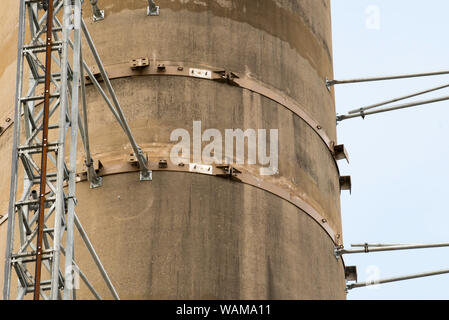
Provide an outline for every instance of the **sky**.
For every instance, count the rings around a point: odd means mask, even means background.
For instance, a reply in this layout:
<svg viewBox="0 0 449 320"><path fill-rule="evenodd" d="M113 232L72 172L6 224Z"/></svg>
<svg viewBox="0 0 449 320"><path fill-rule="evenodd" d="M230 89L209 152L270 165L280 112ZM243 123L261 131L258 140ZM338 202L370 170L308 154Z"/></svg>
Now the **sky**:
<svg viewBox="0 0 449 320"><path fill-rule="evenodd" d="M345 248L354 243L393 243L408 244L449 242L449 211L447 207L449 198L449 101L371 116L363 120L359 118L343 121L338 126L338 142L346 145L350 158L350 165L340 162L341 174L352 176L353 193L342 192L342 213ZM449 70L449 41L447 40L449 0L331 0L333 28L334 75L337 80ZM378 276L382 279L449 268L449 248L397 252L348 255L344 258L347 266L357 266L359 282ZM353 109L449 83L449 75L441 76L359 84L339 85L335 87L338 114L344 114ZM406 299L449 299L449 274L435 277L413 280L351 290L348 295L349 300ZM449 88L405 101L425 100L436 97L449 96Z"/></svg>

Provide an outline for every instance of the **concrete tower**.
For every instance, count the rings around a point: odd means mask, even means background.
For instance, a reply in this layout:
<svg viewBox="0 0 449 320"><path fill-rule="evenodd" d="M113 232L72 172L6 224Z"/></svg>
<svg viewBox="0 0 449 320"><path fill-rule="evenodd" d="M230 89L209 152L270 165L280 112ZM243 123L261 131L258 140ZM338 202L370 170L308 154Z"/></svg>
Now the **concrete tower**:
<svg viewBox="0 0 449 320"><path fill-rule="evenodd" d="M160 16L147 16L146 0L99 0L99 6L105 10L105 20L92 22L90 3L84 3L84 17L137 141L147 155L154 170L152 182L141 182L132 158L132 149L116 121L92 86L88 87L90 139L94 158L102 163L103 187L92 190L84 179L82 147L79 153L80 181L77 186L78 201L77 212L121 297L127 299L345 299L344 265L334 257L334 247L342 242L340 208L340 177L335 155L336 131L334 96L325 86L325 79L332 77L330 0L158 0ZM230 172L195 153L195 139L208 129L215 129L223 135L223 151L227 129L267 130L268 153L274 141L269 134L271 129L278 129L278 174L261 175L262 164L232 162ZM18 0L3 0L0 31L0 124L2 128L0 139L0 213L7 212L9 186L12 121L16 72ZM190 158L175 164L169 158L175 142L170 139L175 129L188 130L191 139ZM77 246L76 259L102 293L106 290L84 250ZM0 220L0 259L4 259L4 247L7 216ZM78 298L91 298L83 286ZM93 67L93 59L86 54L87 63ZM0 270L3 276L3 261Z"/></svg>

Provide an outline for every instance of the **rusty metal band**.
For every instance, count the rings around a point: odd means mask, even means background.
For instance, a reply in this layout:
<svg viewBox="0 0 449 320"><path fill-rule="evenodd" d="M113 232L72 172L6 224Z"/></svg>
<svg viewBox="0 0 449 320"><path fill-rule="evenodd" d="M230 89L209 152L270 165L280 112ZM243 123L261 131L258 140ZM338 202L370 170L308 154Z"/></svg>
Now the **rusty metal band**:
<svg viewBox="0 0 449 320"><path fill-rule="evenodd" d="M323 218L321 214L304 200L294 195L285 189L263 180L247 173L240 173L235 176L223 173L224 170L212 165L212 172L209 174L202 173L205 175L228 178L234 181L246 184L268 192L289 202L305 213L323 228L336 246L340 246L342 243L341 235L332 228L328 223L327 219ZM132 164L128 162L116 162L100 168L98 170L98 176L108 176L128 173L139 172L139 168L136 164ZM167 168L160 168L158 164L150 161L150 168L152 171L167 172L180 172L196 174L203 174L198 172L191 172L189 166L176 166L167 164ZM87 181L87 172L82 172L77 175L77 182ZM7 214L0 219L0 227L8 218Z"/></svg>
<svg viewBox="0 0 449 320"><path fill-rule="evenodd" d="M250 173L239 171L243 169L228 166L212 165L205 165L189 164L176 166L165 161L163 166L152 160L149 164L149 169L158 172L175 172L182 173L199 174L218 177L228 179L235 182L246 184L270 193L294 205L306 214L322 227L336 246L342 245L342 238L340 233L336 232L325 218L314 208L303 199L293 194L286 189L264 180L256 177ZM100 176L108 176L135 172L139 172L139 168L137 163L125 162L117 162L109 163L105 166L100 166L96 173ZM87 181L87 172L77 174L77 182Z"/></svg>
<svg viewBox="0 0 449 320"><path fill-rule="evenodd" d="M271 88L257 80L218 68L214 68L204 65L184 66L184 63L168 62L162 62L156 65L151 65L141 68L133 68L128 64L118 64L106 66L106 70L110 79L116 79L141 76L174 76L195 78L227 83L231 85L245 89L265 97L283 106L302 119L320 138L325 144L333 159L338 172L339 170L334 148L336 143L330 139L323 127L306 112L295 100L276 90ZM12 116L7 116L0 128L0 137L13 123ZM95 66L90 68L94 75L100 80L100 73ZM87 85L92 84L88 80Z"/></svg>
<svg viewBox="0 0 449 320"><path fill-rule="evenodd" d="M195 78L222 82L251 91L267 98L285 107L303 120L321 139L326 145L334 159L334 150L335 142L331 140L321 125L310 116L298 102L282 93L250 77L227 71L222 68L216 68L203 65L188 66L181 62L176 62L164 61L156 64L150 64L136 68L129 64L118 64L106 66L106 70L110 79L116 79L140 76L174 76ZM91 67L94 75L100 77L99 71L95 67Z"/></svg>

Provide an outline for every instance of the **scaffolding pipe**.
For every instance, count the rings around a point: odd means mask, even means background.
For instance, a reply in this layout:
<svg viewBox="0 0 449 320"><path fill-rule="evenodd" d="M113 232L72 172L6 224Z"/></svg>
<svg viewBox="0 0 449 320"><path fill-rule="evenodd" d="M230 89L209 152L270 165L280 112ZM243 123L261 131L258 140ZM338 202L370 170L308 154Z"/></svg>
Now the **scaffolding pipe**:
<svg viewBox="0 0 449 320"><path fill-rule="evenodd" d="M130 142L134 152L138 161L141 172L141 180L151 180L152 173L148 168L148 161L140 147L138 146L130 129L126 119L122 111L121 107L106 71L100 58L97 50L95 46L88 30L83 19L82 20L82 29L85 36L87 42L89 46L102 76L104 82L108 90L113 102L115 106L115 109L121 121L124 130Z"/></svg>
<svg viewBox="0 0 449 320"><path fill-rule="evenodd" d="M449 243L438 243L436 244L430 244L408 245L386 246L371 248L369 246L363 245L364 249L356 249L350 250L342 249L336 251L339 256L350 254L368 253L381 252L390 251L413 250L419 249L438 248L449 247Z"/></svg>
<svg viewBox="0 0 449 320"><path fill-rule="evenodd" d="M87 105L86 90L84 72L84 67L82 55L82 48L80 51L80 86L81 90L83 121L79 121L80 125L79 127L81 136L83 141L84 149L86 157L86 161L87 173L91 188L95 188L102 185L102 178L97 175L93 166L93 161L90 149L89 133L88 126Z"/></svg>
<svg viewBox="0 0 449 320"><path fill-rule="evenodd" d="M405 246L408 244L371 244L365 243L367 244L352 244L351 247L384 247L401 246Z"/></svg>
<svg viewBox="0 0 449 320"><path fill-rule="evenodd" d="M17 59L16 87L15 102L14 131L12 151L12 161L11 170L10 191L8 213L8 230L6 239L5 254L4 280L3 293L3 300L10 300L11 274L11 256L13 251L14 241L15 217L15 207L18 173L18 154L16 151L20 141L20 137L21 103L20 99L22 83L23 62L24 58L21 48L25 38L25 6L24 1L20 1L19 12L18 52Z"/></svg>
<svg viewBox="0 0 449 320"><path fill-rule="evenodd" d="M431 272L427 273L423 273L406 276L386 279L380 280L375 280L367 282L357 283L347 285L347 290L351 290L357 288L361 288L365 287L372 286L389 283L401 281L411 280L421 278L434 276L446 274L449 274L449 270L441 270L439 271Z"/></svg>
<svg viewBox="0 0 449 320"><path fill-rule="evenodd" d="M376 110L372 111L364 112L363 111L356 114L352 114L344 115L337 116L337 120L338 122L349 119L361 117L364 118L369 115L388 112L418 106L440 102L449 100L449 95L444 97L434 99L421 101L395 106L390 107Z"/></svg>
<svg viewBox="0 0 449 320"><path fill-rule="evenodd" d="M408 95L393 99L389 100L379 103L365 107L364 107L357 109L352 110L347 113L352 114L363 112L372 109L395 102L396 102L404 100L421 95L447 88L449 87L449 83L445 85L441 86L423 91L422 91Z"/></svg>
<svg viewBox="0 0 449 320"><path fill-rule="evenodd" d="M75 212L74 216L74 220L75 224L84 242L92 257L109 289L115 300L120 300L120 299L116 290L114 286L98 256L84 229L81 224L78 217Z"/></svg>
<svg viewBox="0 0 449 320"><path fill-rule="evenodd" d="M343 80L326 80L326 86L329 87L339 84L348 84L357 83L370 82L379 81L392 80L412 78L423 77L443 75L449 74L448 70L444 71L442 71L426 73L421 73L409 74L393 76L388 76L368 78L353 79Z"/></svg>

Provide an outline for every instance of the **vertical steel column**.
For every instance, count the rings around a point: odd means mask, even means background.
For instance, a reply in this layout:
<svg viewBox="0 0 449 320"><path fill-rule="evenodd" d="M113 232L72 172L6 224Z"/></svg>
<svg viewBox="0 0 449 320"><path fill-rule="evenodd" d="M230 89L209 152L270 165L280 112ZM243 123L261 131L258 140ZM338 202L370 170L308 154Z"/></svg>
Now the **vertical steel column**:
<svg viewBox="0 0 449 320"><path fill-rule="evenodd" d="M81 67L79 62L81 57L81 34L80 30L81 24L81 5L80 0L74 0L74 11L73 28L74 32L73 49L73 69L72 92L71 115L70 159L70 161L68 195L68 210L66 226L67 225L65 264L65 276L66 284L64 288L64 300L69 300L73 288L71 285L67 285L67 281L71 281L73 285L73 276L74 266L72 262L74 258L74 220L76 200L76 164L77 142L78 127L79 111L78 107L79 103L79 91L80 71Z"/></svg>
<svg viewBox="0 0 449 320"><path fill-rule="evenodd" d="M62 299L62 289L66 300L76 296L72 286L72 270L76 270L96 299L100 297L74 260L74 232L75 228L77 132L79 127L84 140L88 140L88 135L79 126L80 82L82 75L81 36L81 0L54 0L43 2L20 0L20 8L17 83L12 161L8 230L6 250L5 275L3 293L4 300L10 298L13 269L17 280L17 299L25 299L28 293L33 293L34 299ZM81 227L86 245L93 256L115 298L118 296L92 245ZM25 62L30 72L31 78L26 93L23 85ZM22 186L18 182L19 160L23 168L24 176ZM64 273L60 268L61 254L66 255ZM66 147L69 147L69 167L65 161ZM22 120L25 128L25 139L21 142ZM88 145L86 145L86 157L92 161ZM23 196L17 198L18 189L23 187ZM14 232L19 229L20 237L15 241ZM63 18L62 23L57 19L62 8ZM87 110L83 86L83 108ZM64 236L67 242L65 249L61 243ZM42 96L36 94L43 86L44 92ZM25 28L27 21L30 27L28 36ZM85 112L86 131L87 129L87 113ZM38 138L42 130L42 141ZM68 185L68 192L63 191ZM73 60L70 54L70 49L73 54ZM78 229L80 224L76 219Z"/></svg>
<svg viewBox="0 0 449 320"><path fill-rule="evenodd" d="M66 179L65 148L66 129L69 127L67 116L68 102L68 69L67 65L68 61L68 47L71 25L70 19L72 12L71 0L64 0L62 30L62 37L61 70L60 95L59 118L59 127L58 150L57 159L56 204L54 222L53 256L51 278L51 299L56 301L59 290L60 254L60 244L63 233L63 218L66 208L66 198L64 192L64 183Z"/></svg>
<svg viewBox="0 0 449 320"><path fill-rule="evenodd" d="M19 14L18 48L17 61L16 88L14 128L12 155L10 191L8 214L8 229L6 243L6 250L4 274L3 300L10 300L11 272L12 267L11 263L14 244L15 216L16 195L18 178L18 146L20 142L20 134L21 128L20 124L21 116L21 103L23 64L24 56L22 51L22 47L24 43L25 35L25 26L26 14L24 1L20 1Z"/></svg>

